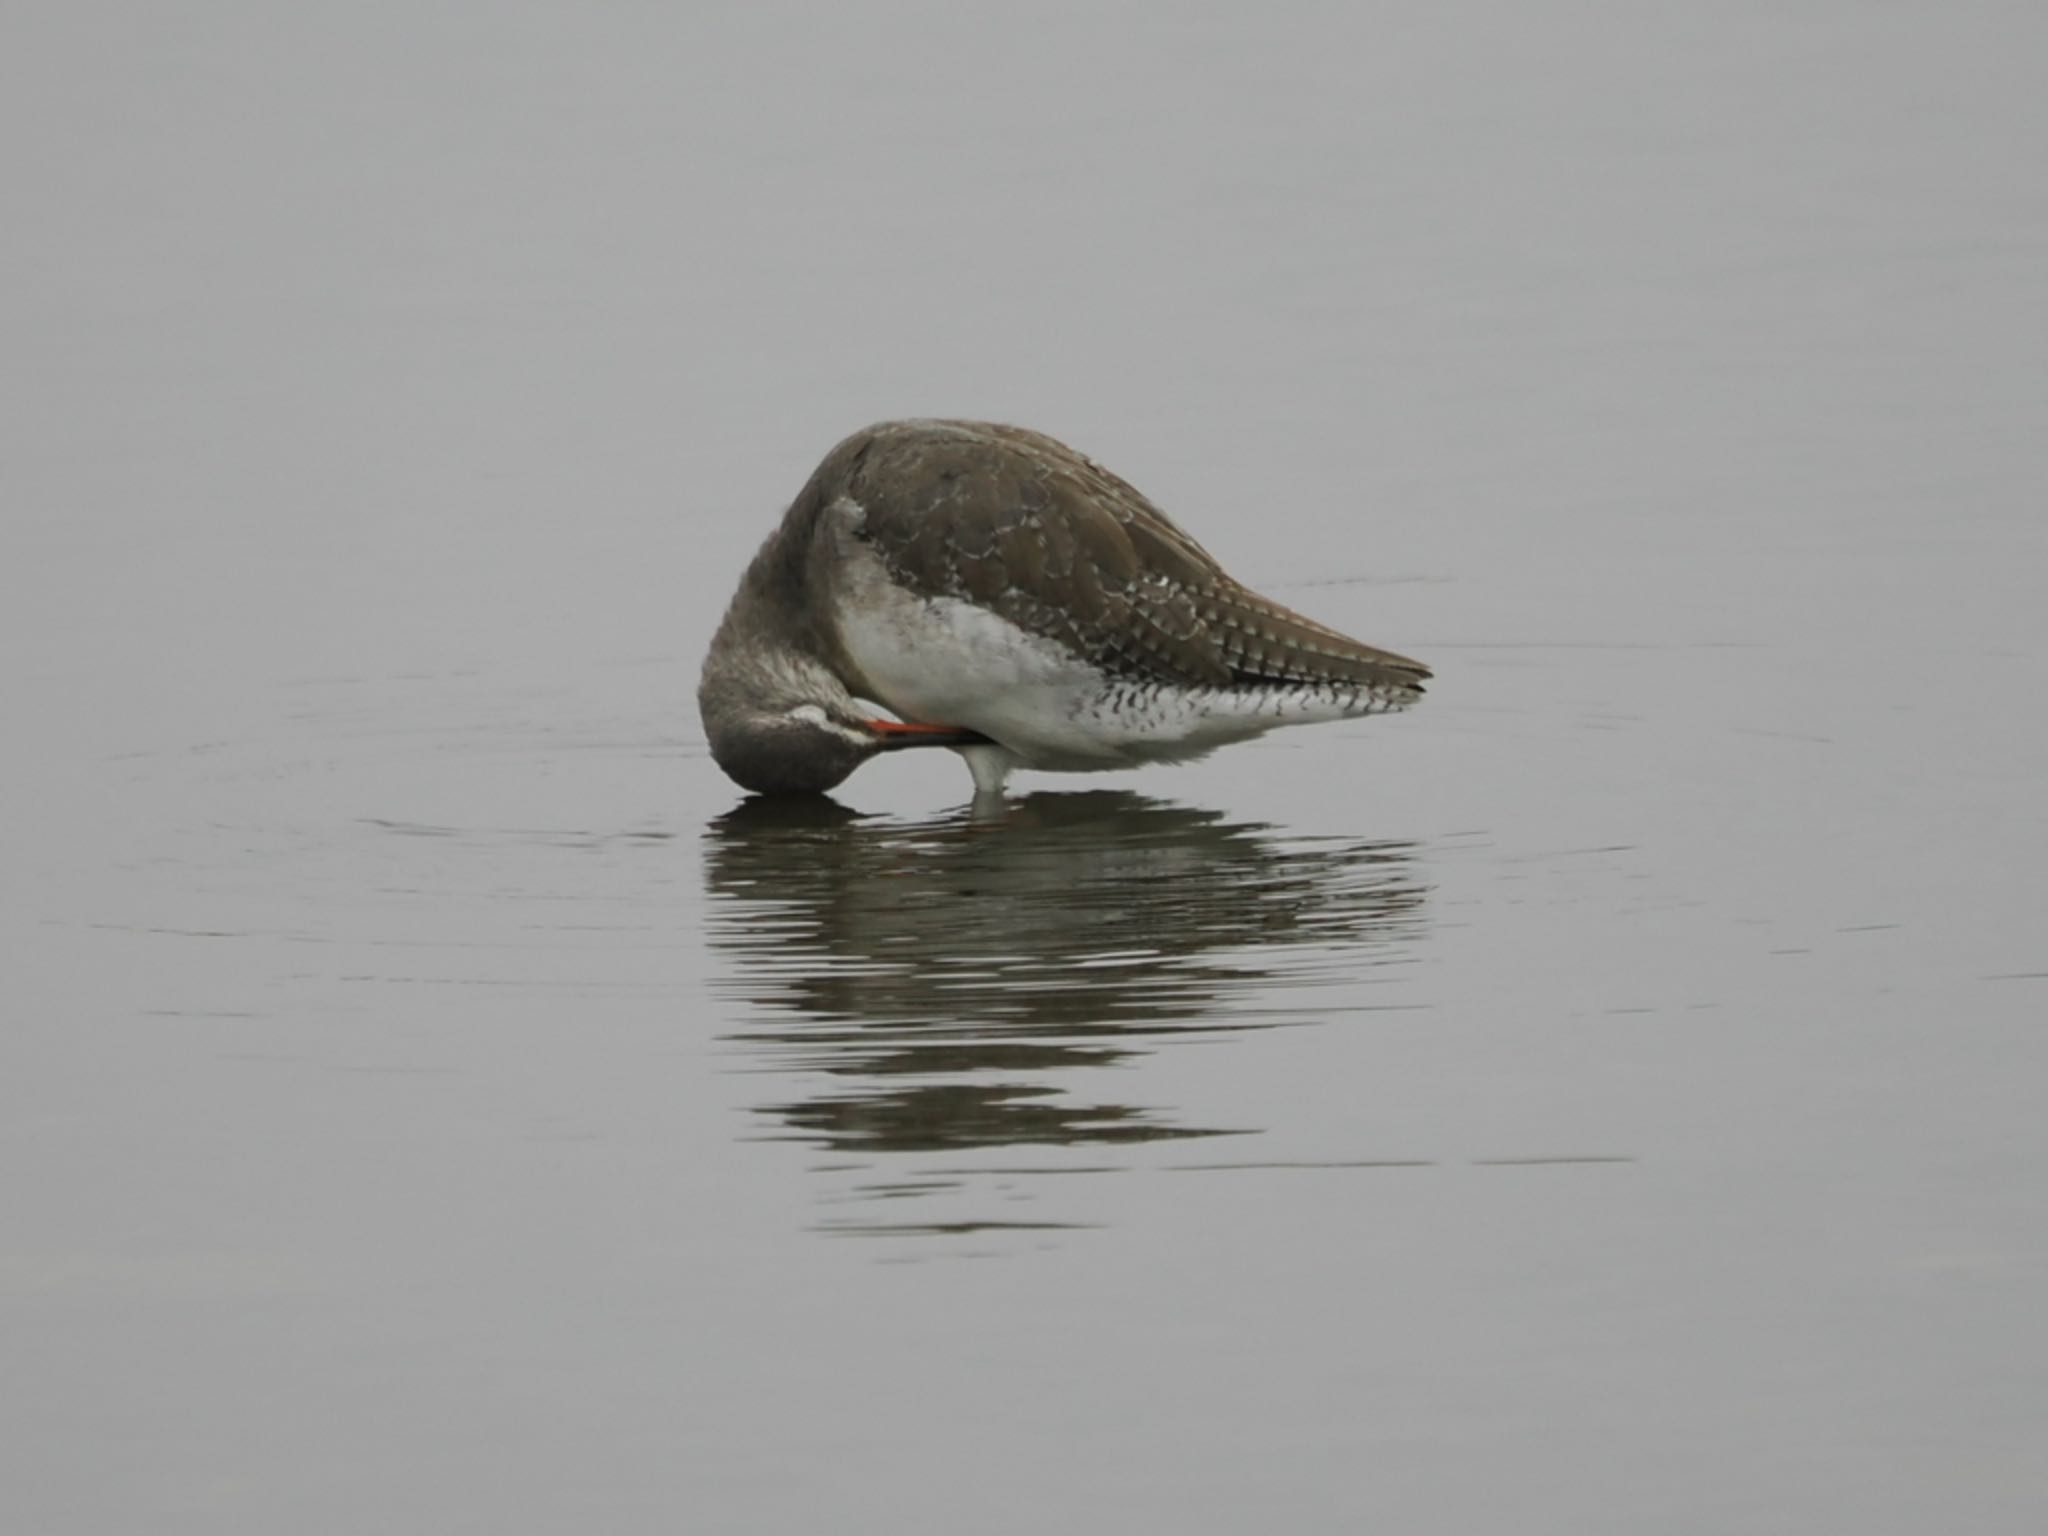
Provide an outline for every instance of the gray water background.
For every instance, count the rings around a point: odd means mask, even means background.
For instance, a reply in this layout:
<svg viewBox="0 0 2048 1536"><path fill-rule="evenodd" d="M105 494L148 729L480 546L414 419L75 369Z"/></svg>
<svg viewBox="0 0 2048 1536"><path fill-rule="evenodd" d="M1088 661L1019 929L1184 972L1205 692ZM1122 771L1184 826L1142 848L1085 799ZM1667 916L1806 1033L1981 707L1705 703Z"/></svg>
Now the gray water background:
<svg viewBox="0 0 2048 1536"><path fill-rule="evenodd" d="M15 4L0 60L4 233L5 978L0 1101L0 1525L17 1532L833 1531L2032 1532L2048 1526L2048 1057L2044 357L2048 357L2047 16L2037 5L724 6ZM1039 778L1003 825L966 822L964 770L936 752L875 764L808 816L750 813L704 755L690 698L699 655L740 568L820 453L863 421L904 414L977 414L1054 431L1134 480L1255 586L1439 671L1415 714L1281 735L1191 767L1102 780Z"/></svg>

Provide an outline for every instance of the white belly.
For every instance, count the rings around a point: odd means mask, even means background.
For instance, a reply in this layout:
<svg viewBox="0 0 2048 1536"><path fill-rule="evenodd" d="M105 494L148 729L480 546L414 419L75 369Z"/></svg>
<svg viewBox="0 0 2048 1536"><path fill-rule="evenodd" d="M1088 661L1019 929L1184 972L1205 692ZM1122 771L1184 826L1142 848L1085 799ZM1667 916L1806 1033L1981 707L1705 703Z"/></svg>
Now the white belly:
<svg viewBox="0 0 2048 1536"><path fill-rule="evenodd" d="M1103 694L1103 675L1070 653L973 604L950 598L920 600L890 583L876 583L842 601L836 617L842 645L880 703L908 719L967 727L992 737L1035 766L1066 766L1065 759L1080 759L1076 767L1116 767L1129 759L1087 721L1087 703Z"/></svg>
<svg viewBox="0 0 2048 1536"><path fill-rule="evenodd" d="M834 616L842 645L879 703L911 720L972 728L1001 744L1025 766L1080 772L1191 758L1282 724L1343 718L1370 711L1360 697L1319 689L1241 689L1187 688L1112 678L1058 644L1031 634L988 610L957 598L919 599L877 572L843 586Z"/></svg>

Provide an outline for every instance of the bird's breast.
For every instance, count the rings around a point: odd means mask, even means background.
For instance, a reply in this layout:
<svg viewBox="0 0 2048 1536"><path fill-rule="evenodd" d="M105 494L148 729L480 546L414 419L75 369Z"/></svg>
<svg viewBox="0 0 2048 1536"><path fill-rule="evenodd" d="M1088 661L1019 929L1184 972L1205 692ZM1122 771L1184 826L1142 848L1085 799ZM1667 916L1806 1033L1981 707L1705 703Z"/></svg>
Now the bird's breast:
<svg viewBox="0 0 2048 1536"><path fill-rule="evenodd" d="M833 619L842 651L857 674L848 685L908 719L969 727L1035 756L1050 750L1100 756L1103 748L1074 718L1084 702L1100 695L1106 681L1098 669L1062 645L1031 633L969 599L918 594L899 583L871 556L843 566L833 603Z"/></svg>

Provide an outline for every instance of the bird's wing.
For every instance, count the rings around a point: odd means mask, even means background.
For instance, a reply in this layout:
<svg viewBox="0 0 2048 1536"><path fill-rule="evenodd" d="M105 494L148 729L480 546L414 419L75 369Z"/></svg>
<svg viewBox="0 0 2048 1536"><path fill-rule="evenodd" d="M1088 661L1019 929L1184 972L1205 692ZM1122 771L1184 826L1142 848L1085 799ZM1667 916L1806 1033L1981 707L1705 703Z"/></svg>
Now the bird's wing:
<svg viewBox="0 0 2048 1536"><path fill-rule="evenodd" d="M1430 674L1421 663L1363 644L1252 591L1230 577L1210 554L1132 486L1059 442L1027 430L981 423L947 422L878 429L853 464L848 493L865 509L864 532L897 578L921 593L965 599L987 607L1028 632L1065 645L1114 675L1145 681L1228 688L1294 684L1352 687L1411 697Z"/></svg>

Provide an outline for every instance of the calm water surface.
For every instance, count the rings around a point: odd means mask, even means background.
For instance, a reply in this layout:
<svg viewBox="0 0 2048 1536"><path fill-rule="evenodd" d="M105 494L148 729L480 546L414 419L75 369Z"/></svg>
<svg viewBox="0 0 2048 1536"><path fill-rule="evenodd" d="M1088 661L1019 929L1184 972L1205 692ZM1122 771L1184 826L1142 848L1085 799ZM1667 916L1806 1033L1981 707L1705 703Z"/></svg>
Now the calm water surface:
<svg viewBox="0 0 2048 1536"><path fill-rule="evenodd" d="M456 1L310 12L27 5L0 66L14 207L0 604L9 686L0 1111L0 1525L25 1532L1251 1531L2028 1533L2048 1523L2048 1115L2048 724L2040 403L2048 335L2041 20L2033 8L1292 7L1270 14L1056 6L1000 22L949 6L510 14ZM742 564L823 450L862 421L921 411L1012 418L1069 438L1156 496L1243 577L1327 621L1431 661L1439 682L1413 715L1284 734L1177 771L1022 780L1001 817L970 816L965 769L938 752L873 765L818 805L745 804L706 759L690 702L697 660Z"/></svg>
<svg viewBox="0 0 2048 1536"><path fill-rule="evenodd" d="M815 1088L801 1100L762 1105L767 1131L841 1156L818 1164L833 1211L819 1229L852 1235L1061 1228L1056 1199L1029 1184L1031 1174L1080 1172L1070 1158L1025 1162L989 1154L1179 1142L1262 1129L1181 1123L1172 1108L1122 1102L1124 1076L1080 1070L1129 1068L1163 1047L1224 1042L1230 1034L1420 1006L1369 999L1423 928L1411 847L1305 837L1119 791L1028 796L994 823L965 811L937 821L872 820L830 804L792 809L754 801L719 819L707 837L708 940L730 969L713 980L714 993L758 1020L729 1038L768 1071L800 1073ZM873 1159L892 1152L940 1159L906 1168Z"/></svg>

